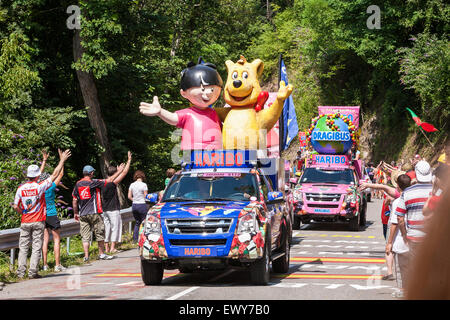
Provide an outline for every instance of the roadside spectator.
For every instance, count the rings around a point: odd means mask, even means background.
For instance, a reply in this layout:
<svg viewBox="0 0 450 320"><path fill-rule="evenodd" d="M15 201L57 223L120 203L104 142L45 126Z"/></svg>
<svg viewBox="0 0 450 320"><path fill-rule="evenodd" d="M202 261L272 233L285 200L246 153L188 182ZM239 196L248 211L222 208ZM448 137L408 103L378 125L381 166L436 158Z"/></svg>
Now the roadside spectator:
<svg viewBox="0 0 450 320"><path fill-rule="evenodd" d="M46 216L46 212L44 196L45 191L52 187L52 182L56 180L65 162L71 156L70 149L63 152L59 151L60 161L49 178L39 183L38 182L41 173L40 168L36 165L30 165L27 169L27 175L28 181L20 186L17 190L14 202L14 210L22 215L20 229L19 248L18 267L17 274L19 278L24 278L27 266L27 257L30 243L32 247L32 252L30 260L30 265L28 273L29 278L38 278L42 277L38 273L38 267L41 256Z"/></svg>
<svg viewBox="0 0 450 320"><path fill-rule="evenodd" d="M409 248L409 252L408 257L409 261L414 258L418 246L423 240L425 234L423 226L424 222L423 207L432 192L432 186L431 182L432 178L431 168L428 162L421 160L416 164L415 169L417 183L405 189L401 196L395 213L398 217L398 225L404 240L407 244ZM409 269L407 266L402 274L405 274L403 281L409 281ZM409 262L404 264L408 266Z"/></svg>
<svg viewBox="0 0 450 320"><path fill-rule="evenodd" d="M441 201L436 207L433 217L426 226L426 236L420 246L415 258L410 263L410 275L408 283L404 286L406 299L419 300L450 300L450 252L449 248L450 238L450 175L445 175L442 180L444 183Z"/></svg>
<svg viewBox="0 0 450 320"><path fill-rule="evenodd" d="M165 187L166 189L172 177L175 173L176 172L174 168L169 168L166 172Z"/></svg>
<svg viewBox="0 0 450 320"><path fill-rule="evenodd" d="M103 219L101 215L103 212L101 201L101 188L105 186L108 182L114 181L115 179L123 170L124 165L122 164L114 175L105 180L101 179L93 179L95 170L91 165L86 165L83 169L83 178L77 182L72 192L73 198L74 219L80 223L80 231L82 239L84 254L84 261L86 264L89 260L89 250L92 232L94 233L98 243L99 259L104 260L109 260L114 257L104 254L104 243L105 229Z"/></svg>
<svg viewBox="0 0 450 320"><path fill-rule="evenodd" d="M116 245L121 242L122 232L122 221L120 211L120 203L117 191L117 185L122 181L129 171L131 160L131 152L128 150L128 160L123 171L111 182L107 183L102 189L102 203L104 211L103 217L105 228L105 253L117 253ZM117 173L118 168L114 166L108 166L108 177L110 177Z"/></svg>
<svg viewBox="0 0 450 320"><path fill-rule="evenodd" d="M147 184L145 183L146 179L144 172L137 170L134 174L133 178L134 182L130 185L128 193L128 197L132 203L132 212L136 222L133 233L133 240L136 244L138 242L139 228L141 223L145 220L148 209L148 207L145 201L145 198L148 192Z"/></svg>
<svg viewBox="0 0 450 320"><path fill-rule="evenodd" d="M435 211L439 202L440 202L442 193L444 188L444 177L449 176L450 174L450 170L445 168L444 166L440 166L435 169L433 176L433 184L432 182L433 187L430 196L425 203L423 209L424 220L428 223Z"/></svg>
<svg viewBox="0 0 450 320"><path fill-rule="evenodd" d="M381 211L381 219L383 230L383 236L387 241L388 233L388 229L391 213L391 203L396 199L400 197L400 193L397 187L397 177L403 172L397 171L392 172L392 177L391 182L393 183L394 187L379 183L362 183L359 189L362 191L367 188L371 188L371 190L380 191L384 193L384 198ZM393 255L386 252L385 255L387 270L387 274L381 279L386 280L394 280L393 271L394 263L394 259Z"/></svg>
<svg viewBox="0 0 450 320"><path fill-rule="evenodd" d="M48 250L48 246L51 232L53 238L54 244L54 248L55 266L54 271L57 272L65 271L67 269L61 265L60 258L60 221L58 217L55 203L55 199L56 195L55 192L58 185L59 185L64 174L64 168L62 168L58 176L49 189L45 192L46 214L46 219L42 252L43 252L43 270L46 271L50 269L47 263ZM47 179L50 175L42 171L45 167L45 163L49 155L43 152L43 162L41 166L41 174L38 182L41 182Z"/></svg>
<svg viewBox="0 0 450 320"><path fill-rule="evenodd" d="M391 213L390 218L388 223L389 227L388 237L385 251L386 255L393 255L394 261L395 276L397 283L397 285L400 291L392 293L394 297L403 297L402 284L402 279L406 276L402 276L402 272L405 268L405 261L407 264L408 260L407 261L408 246L404 242L400 232L398 232L398 224L397 215L393 213L396 211L400 198L398 198L393 201L391 208ZM411 179L407 174L403 174L398 176L396 180L397 184L397 191L401 192L411 185Z"/></svg>
<svg viewBox="0 0 450 320"><path fill-rule="evenodd" d="M415 173L414 168L411 163L406 163L402 168L411 179L411 184L415 184L417 182Z"/></svg>
<svg viewBox="0 0 450 320"><path fill-rule="evenodd" d="M352 160L359 160L360 158L360 152L357 148L356 144L353 144L350 150L349 151Z"/></svg>

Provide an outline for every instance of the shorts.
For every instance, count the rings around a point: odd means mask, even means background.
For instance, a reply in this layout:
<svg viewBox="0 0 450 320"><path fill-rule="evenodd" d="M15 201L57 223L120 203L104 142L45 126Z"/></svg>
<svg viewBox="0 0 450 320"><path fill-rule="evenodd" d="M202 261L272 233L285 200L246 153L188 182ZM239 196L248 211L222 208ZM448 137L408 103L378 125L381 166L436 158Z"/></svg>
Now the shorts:
<svg viewBox="0 0 450 320"><path fill-rule="evenodd" d="M92 234L93 232L97 241L104 241L105 233L105 229L103 219L100 214L90 214L88 215L80 216L80 233L82 238L82 242L88 242L92 241Z"/></svg>
<svg viewBox="0 0 450 320"><path fill-rule="evenodd" d="M60 221L57 215L53 215L55 216L47 216L46 219L45 224L45 228L47 228L51 230L56 230L61 228Z"/></svg>

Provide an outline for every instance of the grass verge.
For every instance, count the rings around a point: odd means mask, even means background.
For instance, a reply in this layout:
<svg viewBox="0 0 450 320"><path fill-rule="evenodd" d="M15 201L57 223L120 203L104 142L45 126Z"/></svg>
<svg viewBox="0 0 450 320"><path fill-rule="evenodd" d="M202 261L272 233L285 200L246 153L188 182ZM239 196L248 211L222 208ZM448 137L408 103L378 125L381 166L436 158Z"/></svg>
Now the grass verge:
<svg viewBox="0 0 450 320"><path fill-rule="evenodd" d="M70 250L68 254L67 249L67 239L61 239L60 254L61 264L66 267L71 266L83 265L83 258L84 256L82 243L80 234L70 238ZM9 283L24 281L18 278L16 273L18 265L17 259L18 253L18 248L16 251L16 259L13 267L11 269L9 252L0 252L0 282ZM55 262L53 250L53 242L49 242L47 262L51 270L45 271L42 270L43 265L42 258L40 264L40 269L39 274L43 276L54 273L53 269L55 266ZM116 245L116 249L127 250L137 248L137 244L133 243L132 238L132 234L128 233L124 233L122 236L122 242L118 245ZM93 241L90 247L89 252L90 261L98 258L98 245L96 241ZM28 254L31 255L31 247ZM27 264L29 267L29 258Z"/></svg>

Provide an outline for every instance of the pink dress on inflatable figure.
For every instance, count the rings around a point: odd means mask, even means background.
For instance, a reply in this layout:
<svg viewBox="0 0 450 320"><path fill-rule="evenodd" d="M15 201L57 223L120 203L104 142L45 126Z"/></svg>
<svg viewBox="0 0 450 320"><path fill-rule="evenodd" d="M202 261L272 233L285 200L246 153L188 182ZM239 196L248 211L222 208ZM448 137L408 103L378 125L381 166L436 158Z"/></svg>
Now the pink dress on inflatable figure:
<svg viewBox="0 0 450 320"><path fill-rule="evenodd" d="M219 118L215 110L211 108L201 109L193 106L191 107L174 112L178 115L178 122L176 126L183 129L181 144L181 150L203 150L222 149L222 131Z"/></svg>
<svg viewBox="0 0 450 320"><path fill-rule="evenodd" d="M198 64L190 62L182 72L181 77L181 87L180 94L191 102L191 107L174 112L170 112L162 108L159 103L158 97L155 96L151 104L141 102L140 107L140 112L147 116L158 116L167 123L183 129L182 133L181 150L209 150L222 149L222 132L221 123L216 112L211 106L217 100L220 95L223 83L221 78L214 65L210 63L204 63L200 57Z"/></svg>

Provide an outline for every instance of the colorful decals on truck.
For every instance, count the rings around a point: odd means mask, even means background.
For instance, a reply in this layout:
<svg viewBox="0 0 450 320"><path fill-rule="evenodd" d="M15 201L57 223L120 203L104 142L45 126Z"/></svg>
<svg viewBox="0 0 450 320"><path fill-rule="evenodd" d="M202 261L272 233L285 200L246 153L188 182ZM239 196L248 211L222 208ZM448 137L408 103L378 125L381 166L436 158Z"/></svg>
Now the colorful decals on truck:
<svg viewBox="0 0 450 320"><path fill-rule="evenodd" d="M143 258L148 259L156 258L165 259L168 257L167 252L165 248L164 241L162 233L159 235L151 234L145 235L144 230L145 224L147 220L146 220L140 225L139 234L139 241L138 243L140 254ZM148 214L156 214L159 219L160 217L160 212L164 204L156 204L149 210Z"/></svg>
<svg viewBox="0 0 450 320"><path fill-rule="evenodd" d="M234 235L228 257L234 259L256 259L262 257L263 253L264 243L264 232L263 228L259 228L261 229L255 235L251 236L250 234Z"/></svg>
<svg viewBox="0 0 450 320"><path fill-rule="evenodd" d="M180 208L185 211L186 211L195 216L205 216L217 210L222 210L222 208L221 207L207 206L204 206L200 207L196 207Z"/></svg>

